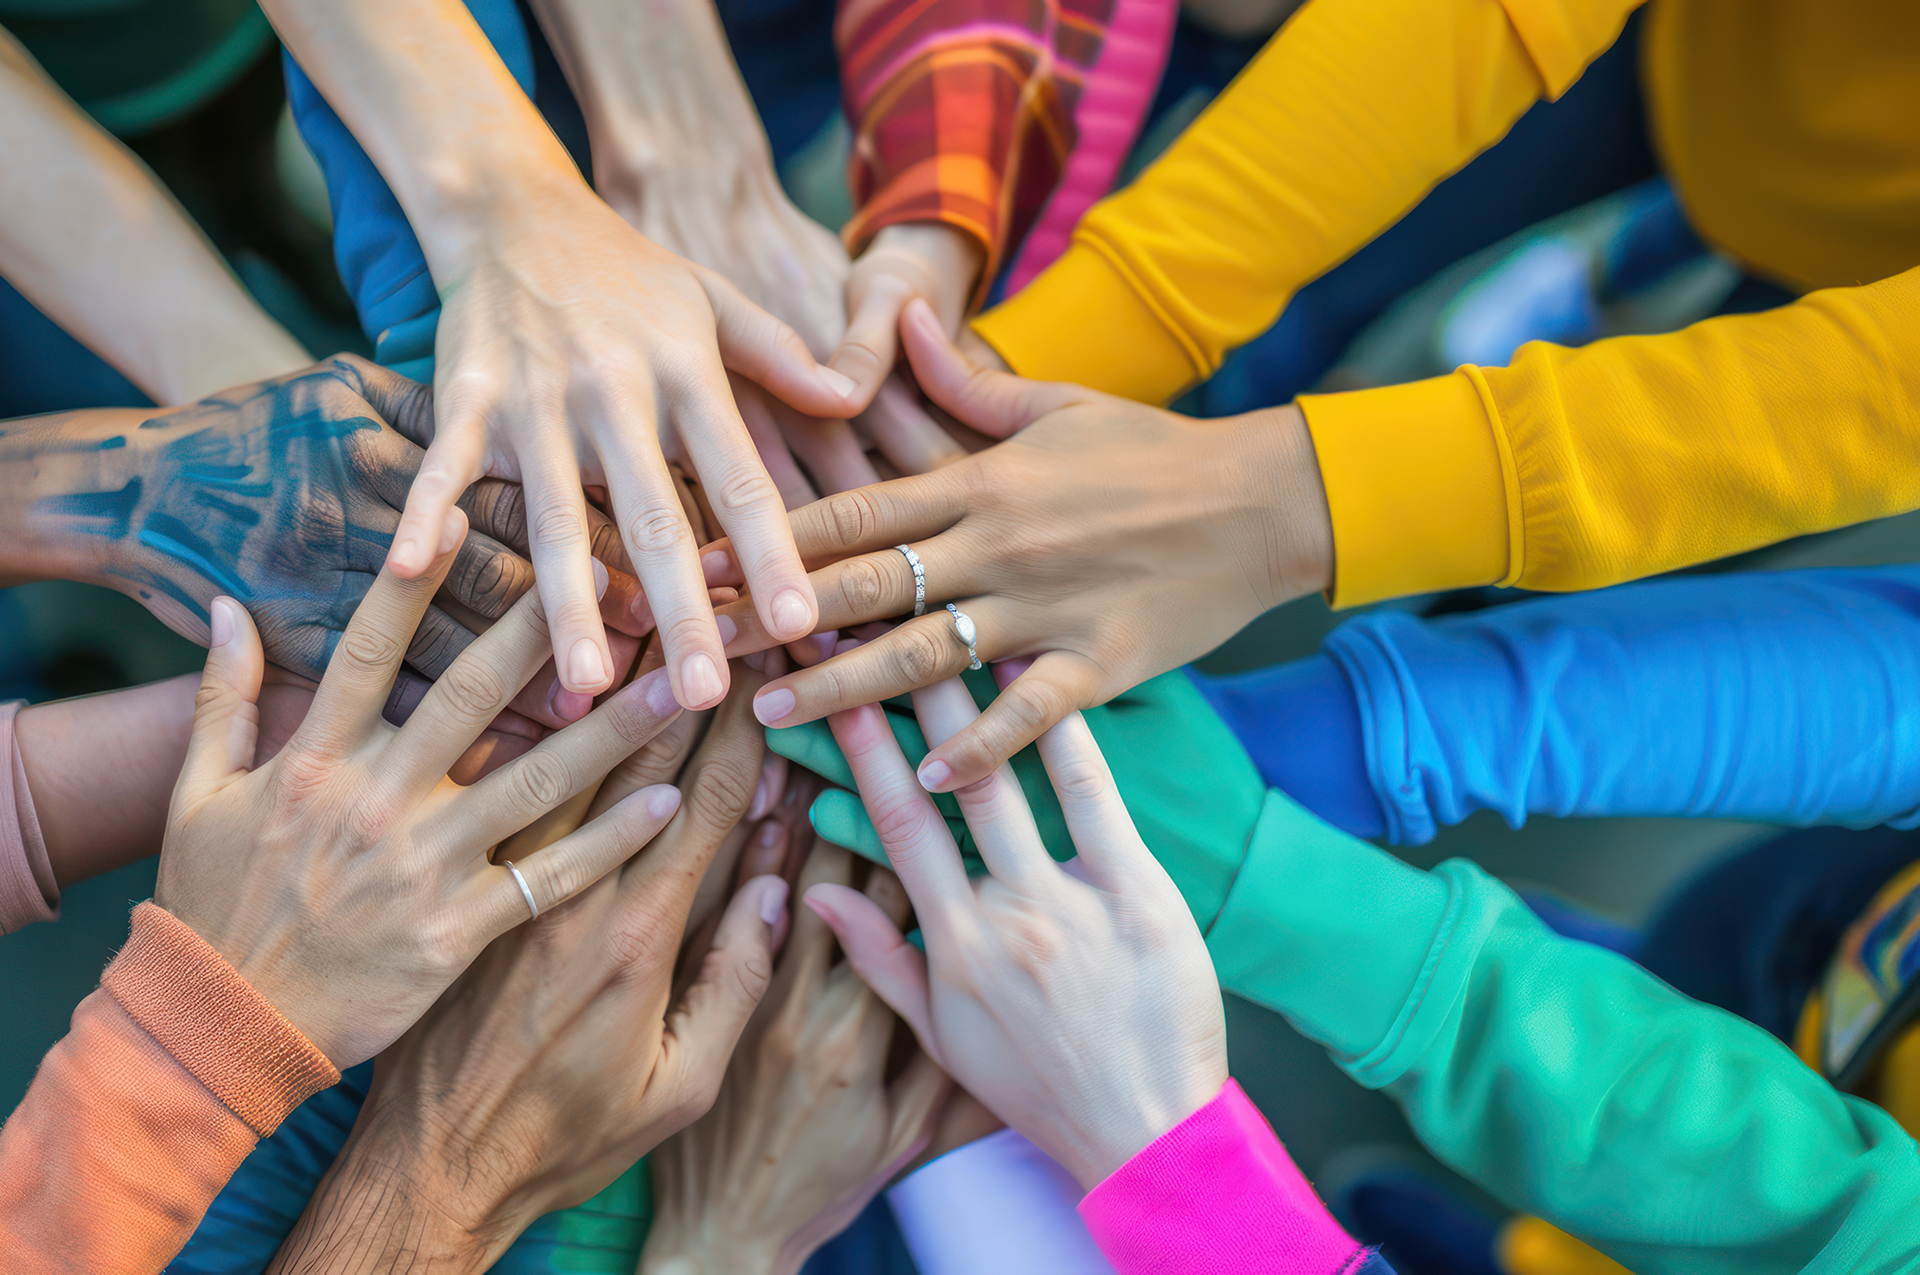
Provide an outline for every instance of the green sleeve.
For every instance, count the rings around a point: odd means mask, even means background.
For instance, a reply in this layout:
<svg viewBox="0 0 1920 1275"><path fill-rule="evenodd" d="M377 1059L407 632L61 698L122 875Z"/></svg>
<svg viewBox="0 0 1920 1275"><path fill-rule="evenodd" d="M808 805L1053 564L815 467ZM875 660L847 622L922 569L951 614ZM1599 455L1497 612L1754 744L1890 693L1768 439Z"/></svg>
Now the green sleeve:
<svg viewBox="0 0 1920 1275"><path fill-rule="evenodd" d="M1271 792L1235 887L1207 937L1225 987L1283 1014L1361 1082L1398 1099L1418 1136L1437 1156L1515 1207L1533 1212L1592 1243L1638 1274L1907 1271L1920 1253L1920 1150L1883 1110L1834 1090L1770 1034L1723 1011L1689 1000L1614 952L1552 934L1506 887L1461 860L1424 873L1323 824L1280 794Z"/></svg>

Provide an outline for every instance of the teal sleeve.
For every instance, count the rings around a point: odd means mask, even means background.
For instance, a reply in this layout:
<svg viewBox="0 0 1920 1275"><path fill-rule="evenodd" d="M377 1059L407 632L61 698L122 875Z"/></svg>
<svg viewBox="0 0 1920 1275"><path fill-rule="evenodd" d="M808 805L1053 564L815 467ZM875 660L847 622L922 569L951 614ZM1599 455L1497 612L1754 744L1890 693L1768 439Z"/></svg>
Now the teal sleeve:
<svg viewBox="0 0 1920 1275"><path fill-rule="evenodd" d="M1207 937L1225 987L1284 1014L1361 1083L1386 1090L1400 1102L1418 1136L1436 1155L1516 1208L1533 1212L1590 1242L1639 1274L1906 1271L1920 1254L1920 1150L1883 1110L1834 1090L1771 1035L1723 1011L1689 1000L1621 956L1551 933L1509 889L1463 861L1424 873L1333 829L1271 792L1233 890Z"/></svg>

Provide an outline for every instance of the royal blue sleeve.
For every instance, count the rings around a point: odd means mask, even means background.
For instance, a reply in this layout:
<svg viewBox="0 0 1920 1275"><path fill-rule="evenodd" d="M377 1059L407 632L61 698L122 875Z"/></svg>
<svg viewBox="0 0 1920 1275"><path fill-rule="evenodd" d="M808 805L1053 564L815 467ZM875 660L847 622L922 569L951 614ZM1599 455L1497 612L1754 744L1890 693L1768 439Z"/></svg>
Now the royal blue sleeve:
<svg viewBox="0 0 1920 1275"><path fill-rule="evenodd" d="M1342 672L1354 706L1349 718L1325 691L1324 675L1263 673L1213 682L1205 688L1275 785L1341 827L1366 835L1352 815L1351 769L1330 766L1352 747L1338 745L1357 724L1361 767L1388 838L1418 844L1480 809L1497 810L1516 828L1529 814L1723 817L1793 825L1914 826L1920 819L1920 688L1920 566L1882 568L1690 576L1519 603L1433 622L1390 611L1361 615L1330 635L1324 653ZM1284 760L1286 750L1318 753Z"/></svg>

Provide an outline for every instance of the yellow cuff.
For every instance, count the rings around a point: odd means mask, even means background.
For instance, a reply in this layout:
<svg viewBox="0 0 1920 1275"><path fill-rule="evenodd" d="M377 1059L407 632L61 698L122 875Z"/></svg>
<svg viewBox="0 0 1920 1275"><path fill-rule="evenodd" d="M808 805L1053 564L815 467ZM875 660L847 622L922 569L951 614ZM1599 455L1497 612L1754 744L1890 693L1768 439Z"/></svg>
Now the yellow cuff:
<svg viewBox="0 0 1920 1275"><path fill-rule="evenodd" d="M1513 468L1471 373L1465 370L1446 376L1402 385L1298 399L1311 433L1330 508L1337 566L1330 602L1339 609L1389 598L1503 582L1516 555L1509 515Z"/></svg>
<svg viewBox="0 0 1920 1275"><path fill-rule="evenodd" d="M1016 373L1032 379L1077 383L1137 401L1160 404L1171 400L1203 375L1182 344L1141 295L1099 250L1076 238L1064 254L1018 294L972 321L974 330L1003 357Z"/></svg>

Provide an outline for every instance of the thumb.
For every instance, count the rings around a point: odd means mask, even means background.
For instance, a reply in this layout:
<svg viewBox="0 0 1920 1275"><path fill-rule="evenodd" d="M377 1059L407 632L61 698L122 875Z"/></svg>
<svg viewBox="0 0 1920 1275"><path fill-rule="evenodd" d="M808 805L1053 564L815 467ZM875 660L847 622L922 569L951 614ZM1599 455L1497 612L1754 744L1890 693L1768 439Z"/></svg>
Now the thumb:
<svg viewBox="0 0 1920 1275"><path fill-rule="evenodd" d="M929 975L926 955L907 941L881 904L863 893L843 885L821 883L806 891L805 902L831 928L850 964L872 991L909 1025L928 1054L939 1061L931 1045Z"/></svg>
<svg viewBox="0 0 1920 1275"><path fill-rule="evenodd" d="M683 1052L681 1075L696 1084L718 1084L744 1027L765 994L772 978L776 932L783 928L789 886L781 876L767 875L751 878L735 894L723 915L695 982L688 986L673 1017L672 1034Z"/></svg>
<svg viewBox="0 0 1920 1275"><path fill-rule="evenodd" d="M927 397L965 425L994 438L1006 438L1046 414L1089 399L1091 392L1067 383L1035 381L973 365L950 340L930 306L920 298L908 302L901 315L901 337L916 379Z"/></svg>
<svg viewBox="0 0 1920 1275"><path fill-rule="evenodd" d="M853 379L819 364L798 333L747 298L734 284L710 270L695 268L697 276L707 294L715 318L718 349L725 368L756 382L798 411L822 419L846 419L865 409L866 403Z"/></svg>
<svg viewBox="0 0 1920 1275"><path fill-rule="evenodd" d="M353 355L336 355L333 362L349 366L358 377L361 395L380 417L411 442L423 448L429 445L434 435L434 410L432 389L388 368Z"/></svg>
<svg viewBox="0 0 1920 1275"><path fill-rule="evenodd" d="M828 362L832 368L855 379L861 401L870 401L894 366L898 353L897 338L900 316L908 301L919 294L906 279L891 273L881 273L872 277L855 279L849 286L851 312L844 337Z"/></svg>
<svg viewBox="0 0 1920 1275"><path fill-rule="evenodd" d="M265 665L259 635L247 611L236 600L222 595L212 601L209 616L212 643L196 698L192 730L176 791L186 801L196 800L251 767L258 738L258 701Z"/></svg>

